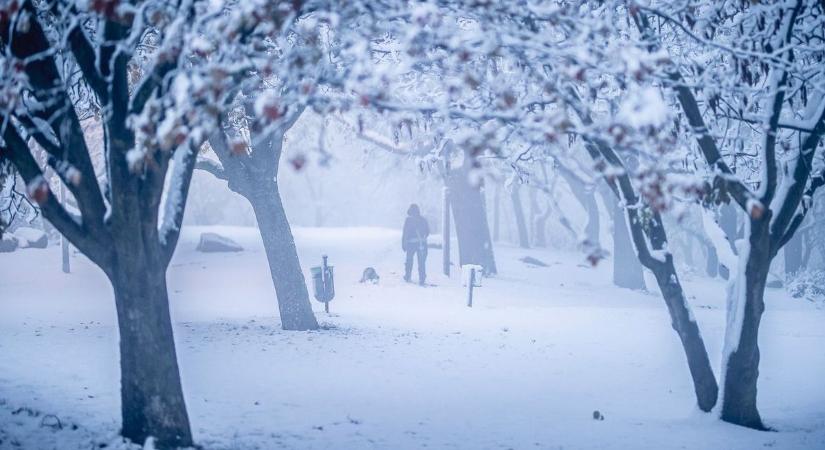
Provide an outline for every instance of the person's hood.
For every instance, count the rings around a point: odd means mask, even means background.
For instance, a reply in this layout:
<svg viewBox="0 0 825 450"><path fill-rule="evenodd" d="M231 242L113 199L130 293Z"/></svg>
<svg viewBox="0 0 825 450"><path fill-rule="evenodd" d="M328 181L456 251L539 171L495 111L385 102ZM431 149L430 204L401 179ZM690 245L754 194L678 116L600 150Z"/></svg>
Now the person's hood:
<svg viewBox="0 0 825 450"><path fill-rule="evenodd" d="M407 212L407 215L412 217L416 217L420 216L420 210L417 204L411 204Z"/></svg>

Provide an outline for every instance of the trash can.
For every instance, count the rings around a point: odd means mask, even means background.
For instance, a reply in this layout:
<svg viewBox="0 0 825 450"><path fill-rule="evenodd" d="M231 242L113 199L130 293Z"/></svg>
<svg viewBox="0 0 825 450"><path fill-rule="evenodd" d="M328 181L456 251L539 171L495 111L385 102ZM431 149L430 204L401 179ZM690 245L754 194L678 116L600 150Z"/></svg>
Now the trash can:
<svg viewBox="0 0 825 450"><path fill-rule="evenodd" d="M328 257L324 254L323 259L323 264L319 267L313 267L310 269L312 279L313 293L316 300L325 304L325 311L329 313L329 302L333 299L335 294L334 287L334 283L333 266L328 266L327 261Z"/></svg>

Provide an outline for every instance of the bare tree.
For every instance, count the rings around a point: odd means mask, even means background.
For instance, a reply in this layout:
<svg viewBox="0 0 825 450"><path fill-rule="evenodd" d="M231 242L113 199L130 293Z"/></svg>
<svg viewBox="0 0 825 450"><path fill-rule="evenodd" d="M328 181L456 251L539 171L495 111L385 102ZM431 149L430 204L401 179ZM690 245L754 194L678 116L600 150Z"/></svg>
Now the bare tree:
<svg viewBox="0 0 825 450"><path fill-rule="evenodd" d="M213 133L209 140L210 145L220 162L204 159L198 162L198 167L227 182L230 189L247 199L253 208L264 245L275 290L283 330L318 330L318 323L312 311L306 284L299 260L292 233L280 195L277 176L280 165L284 135L300 116L304 107L297 107L295 111L289 111L288 117L278 131L267 130L268 135L262 135L265 128L257 119L251 99L246 97L242 110L245 120L249 124L250 144L243 141L240 131L229 125Z"/></svg>
<svg viewBox="0 0 825 450"><path fill-rule="evenodd" d="M716 199L723 202L732 201L744 212L746 219L744 236L739 245L739 267L731 275L735 283L730 296L722 372L722 420L757 429L765 429L756 405L760 354L758 342L759 325L765 308L764 295L770 265L779 250L791 239L807 213L815 190L825 183L825 173L814 169L813 161L825 130L825 97L821 87L825 77L825 67L822 63L823 32L820 19L825 11L821 2L800 0L770 7L738 5L697 34L692 30L697 11L690 9L670 11L670 5L631 8L630 12L641 34L641 45L652 52L660 52L663 40L680 40L711 57L699 75L682 59L674 57L662 69L662 81L673 92L684 120L694 135L698 149L708 166ZM738 144L751 148L750 156L757 179L753 180L746 171L733 171L725 155L735 152ZM733 143L716 135L714 131L726 128L733 123L759 123L761 127L750 128ZM704 94L711 108L703 108L694 91ZM694 88L690 82L698 77L704 80ZM738 70L730 72L731 61ZM654 26L651 17L656 17L658 25ZM713 89L714 84L727 88Z"/></svg>
<svg viewBox="0 0 825 450"><path fill-rule="evenodd" d="M234 12L214 11L189 1L149 1L132 8L116 8L117 2L92 2L86 10L72 3L23 1L4 3L0 32L4 67L19 66L19 71L4 74L2 86L14 104L4 104L1 155L12 162L27 184L28 195L38 203L45 218L107 275L113 287L120 341L122 436L141 444L152 435L162 449L193 444L178 368L166 284L166 271L177 244L196 155L209 129L214 127L227 97L231 95L233 75L230 60L243 56L250 37L276 34L284 22L293 16L292 2L274 3L258 10L253 19L237 20L250 12L240 5ZM45 179L30 138L47 152L48 164L76 200L79 218L60 204ZM102 110L103 143L87 142L80 120L86 99L77 92L89 92ZM98 181L92 157L94 144L103 146L105 179ZM220 48L212 47L204 37L223 43Z"/></svg>

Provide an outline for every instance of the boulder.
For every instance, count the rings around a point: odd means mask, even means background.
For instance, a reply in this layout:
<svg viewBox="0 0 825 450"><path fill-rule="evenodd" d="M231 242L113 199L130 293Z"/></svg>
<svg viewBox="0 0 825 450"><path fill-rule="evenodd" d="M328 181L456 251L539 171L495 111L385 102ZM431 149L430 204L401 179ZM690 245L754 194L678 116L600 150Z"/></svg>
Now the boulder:
<svg viewBox="0 0 825 450"><path fill-rule="evenodd" d="M43 230L27 227L20 227L15 230L13 234L18 239L20 248L38 248L43 249L48 247L48 238L46 234Z"/></svg>
<svg viewBox="0 0 825 450"><path fill-rule="evenodd" d="M530 256L526 256L519 259L519 260L524 263L531 266L542 267L548 267L548 264L536 258Z"/></svg>
<svg viewBox="0 0 825 450"><path fill-rule="evenodd" d="M770 288L775 289L779 289L783 288L784 284L781 279L777 278L772 278L774 279L769 279L767 282L767 287Z"/></svg>
<svg viewBox="0 0 825 450"><path fill-rule="evenodd" d="M19 245L17 238L7 233L0 239L0 253L5 253L12 252L17 249Z"/></svg>
<svg viewBox="0 0 825 450"><path fill-rule="evenodd" d="M222 236L216 233L206 232L201 234L199 243L196 250L202 252L238 252L244 250L241 246L232 240L224 236Z"/></svg>

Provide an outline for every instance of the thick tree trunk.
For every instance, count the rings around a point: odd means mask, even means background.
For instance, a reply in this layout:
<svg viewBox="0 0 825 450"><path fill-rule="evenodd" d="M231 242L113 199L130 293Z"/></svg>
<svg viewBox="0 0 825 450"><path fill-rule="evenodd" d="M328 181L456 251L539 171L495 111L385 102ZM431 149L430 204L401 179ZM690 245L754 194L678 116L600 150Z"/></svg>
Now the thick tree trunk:
<svg viewBox="0 0 825 450"><path fill-rule="evenodd" d="M256 217L270 268L271 276L275 289L283 330L315 330L319 327L312 310L304 276L300 264L292 233L280 196L277 184L273 182L262 186L248 197Z"/></svg>
<svg viewBox="0 0 825 450"><path fill-rule="evenodd" d="M146 252L135 251L118 259L117 267L110 271L117 308L120 340L122 435L141 446L152 435L159 448L187 447L193 445L192 437L182 390L170 316L164 265L159 259L147 256Z"/></svg>
<svg viewBox="0 0 825 450"><path fill-rule="evenodd" d="M613 270L613 281L615 285L622 288L642 290L646 288L643 271L643 267L639 261L629 233L625 217L625 214L618 201L611 199L613 212L613 244L614 249ZM605 194L604 199L610 198Z"/></svg>
<svg viewBox="0 0 825 450"><path fill-rule="evenodd" d="M453 170L449 177L449 185L450 201L459 248L459 260L461 265L470 264L477 264L483 267L486 275L492 275L497 273L492 243L485 210L479 186L472 185L468 177L468 170L465 166L458 170Z"/></svg>
<svg viewBox="0 0 825 450"><path fill-rule="evenodd" d="M511 191L511 197L518 233L519 246L522 248L529 248L529 239L527 225L520 194L520 185L514 184Z"/></svg>
<svg viewBox="0 0 825 450"><path fill-rule="evenodd" d="M729 305L734 309L728 313L734 316L729 320L727 333L734 333L734 336L726 336L726 358L723 365L724 379L721 419L728 422L760 430L765 429L757 408L757 384L760 355L758 344L758 330L764 308L764 292L772 256L770 250L769 216L757 220L751 220L749 241L750 247L745 261L744 278L740 275L736 282L740 284L732 296L744 295L744 298L733 298Z"/></svg>

